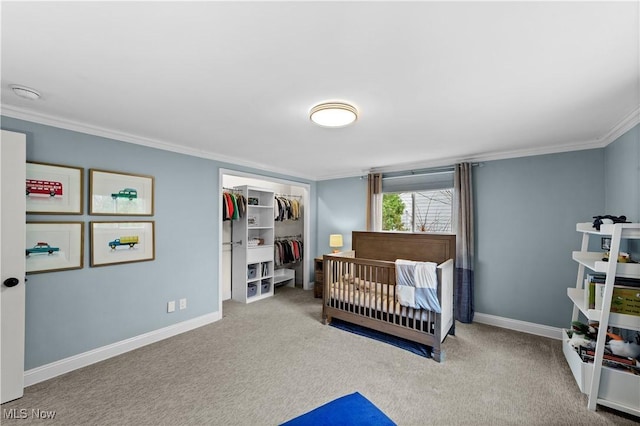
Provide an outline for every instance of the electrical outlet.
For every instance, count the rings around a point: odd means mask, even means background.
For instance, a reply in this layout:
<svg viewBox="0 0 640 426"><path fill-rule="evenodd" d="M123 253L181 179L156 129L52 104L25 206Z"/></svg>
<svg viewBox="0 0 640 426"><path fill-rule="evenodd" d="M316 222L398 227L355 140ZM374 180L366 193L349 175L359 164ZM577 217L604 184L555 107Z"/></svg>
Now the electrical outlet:
<svg viewBox="0 0 640 426"><path fill-rule="evenodd" d="M187 308L187 299L185 298L183 298L179 300L179 309L182 310Z"/></svg>
<svg viewBox="0 0 640 426"><path fill-rule="evenodd" d="M167 305L167 312L169 313L174 312L176 308L175 303L175 301L169 301Z"/></svg>

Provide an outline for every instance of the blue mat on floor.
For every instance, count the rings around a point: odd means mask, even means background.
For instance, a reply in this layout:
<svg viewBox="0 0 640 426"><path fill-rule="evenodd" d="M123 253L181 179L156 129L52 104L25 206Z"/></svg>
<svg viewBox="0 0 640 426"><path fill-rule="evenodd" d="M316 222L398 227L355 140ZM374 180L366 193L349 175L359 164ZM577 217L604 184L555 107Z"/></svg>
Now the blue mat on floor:
<svg viewBox="0 0 640 426"><path fill-rule="evenodd" d="M331 321L330 325L340 329L377 340L385 343L390 344L426 358L431 358L431 347L415 342L361 326L337 319L333 318Z"/></svg>
<svg viewBox="0 0 640 426"><path fill-rule="evenodd" d="M381 426L390 425L388 426L397 425L372 403L366 398L356 391L355 393L338 398L311 411L284 423L280 426L335 426L339 425L350 426L370 426L372 425Z"/></svg>

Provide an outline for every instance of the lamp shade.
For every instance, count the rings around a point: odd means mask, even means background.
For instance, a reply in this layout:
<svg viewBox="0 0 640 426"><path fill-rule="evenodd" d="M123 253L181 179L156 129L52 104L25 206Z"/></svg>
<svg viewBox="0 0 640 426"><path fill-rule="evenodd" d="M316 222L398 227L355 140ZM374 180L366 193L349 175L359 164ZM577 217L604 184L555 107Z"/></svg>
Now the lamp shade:
<svg viewBox="0 0 640 426"><path fill-rule="evenodd" d="M340 248L343 246L343 238L341 234L330 234L329 246L334 249L334 253L340 251L335 249Z"/></svg>

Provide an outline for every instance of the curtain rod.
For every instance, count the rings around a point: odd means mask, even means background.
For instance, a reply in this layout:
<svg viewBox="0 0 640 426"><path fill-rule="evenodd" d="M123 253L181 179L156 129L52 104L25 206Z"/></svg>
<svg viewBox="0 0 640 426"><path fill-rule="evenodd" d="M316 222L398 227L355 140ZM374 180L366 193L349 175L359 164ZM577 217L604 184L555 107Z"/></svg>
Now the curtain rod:
<svg viewBox="0 0 640 426"><path fill-rule="evenodd" d="M451 173L455 170L453 166L447 166L445 167L439 167L423 169L416 169L401 171L394 172L382 173L382 178L385 179L403 178L411 176L418 176L440 174L447 173Z"/></svg>
<svg viewBox="0 0 640 426"><path fill-rule="evenodd" d="M380 172L372 171L369 173L381 173L383 179L389 179L413 176L429 175L432 174L453 172L456 166L442 166L438 167L419 169L412 169L400 171L388 172ZM481 162L470 163L472 167L481 167L485 164ZM360 178L365 179L369 176L365 175Z"/></svg>

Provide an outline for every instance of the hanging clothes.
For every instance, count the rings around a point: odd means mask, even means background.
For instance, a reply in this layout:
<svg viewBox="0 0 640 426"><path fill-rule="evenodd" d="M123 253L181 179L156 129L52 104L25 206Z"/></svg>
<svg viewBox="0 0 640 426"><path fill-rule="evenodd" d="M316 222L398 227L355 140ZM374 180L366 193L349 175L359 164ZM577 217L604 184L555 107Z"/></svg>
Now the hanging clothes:
<svg viewBox="0 0 640 426"><path fill-rule="evenodd" d="M276 196L274 202L275 211L274 214L274 218L276 221L293 220L299 220L300 214L300 202L296 199L283 196Z"/></svg>
<svg viewBox="0 0 640 426"><path fill-rule="evenodd" d="M274 244L274 259L276 266L286 264L300 262L303 258L303 241L299 236L294 238L286 238L278 239Z"/></svg>
<svg viewBox="0 0 640 426"><path fill-rule="evenodd" d="M239 218L238 205L237 198L236 196L232 196L232 206L233 212L231 218L231 220L238 220Z"/></svg>
<svg viewBox="0 0 640 426"><path fill-rule="evenodd" d="M246 214L247 208L247 200L244 196L243 194L238 194L236 197L238 209L239 218L244 218Z"/></svg>
<svg viewBox="0 0 640 426"><path fill-rule="evenodd" d="M246 213L246 198L241 194L236 194L232 192L228 191L224 191L222 195L222 209L223 221L237 220L244 217Z"/></svg>
<svg viewBox="0 0 640 426"><path fill-rule="evenodd" d="M298 220L300 216L300 208L299 201L295 199L292 199L291 201L292 217L293 220Z"/></svg>
<svg viewBox="0 0 640 426"><path fill-rule="evenodd" d="M223 192L222 197L222 207L223 221L227 221L231 220L232 215L232 211L230 209L230 205L232 205L230 197L230 193L227 192Z"/></svg>

